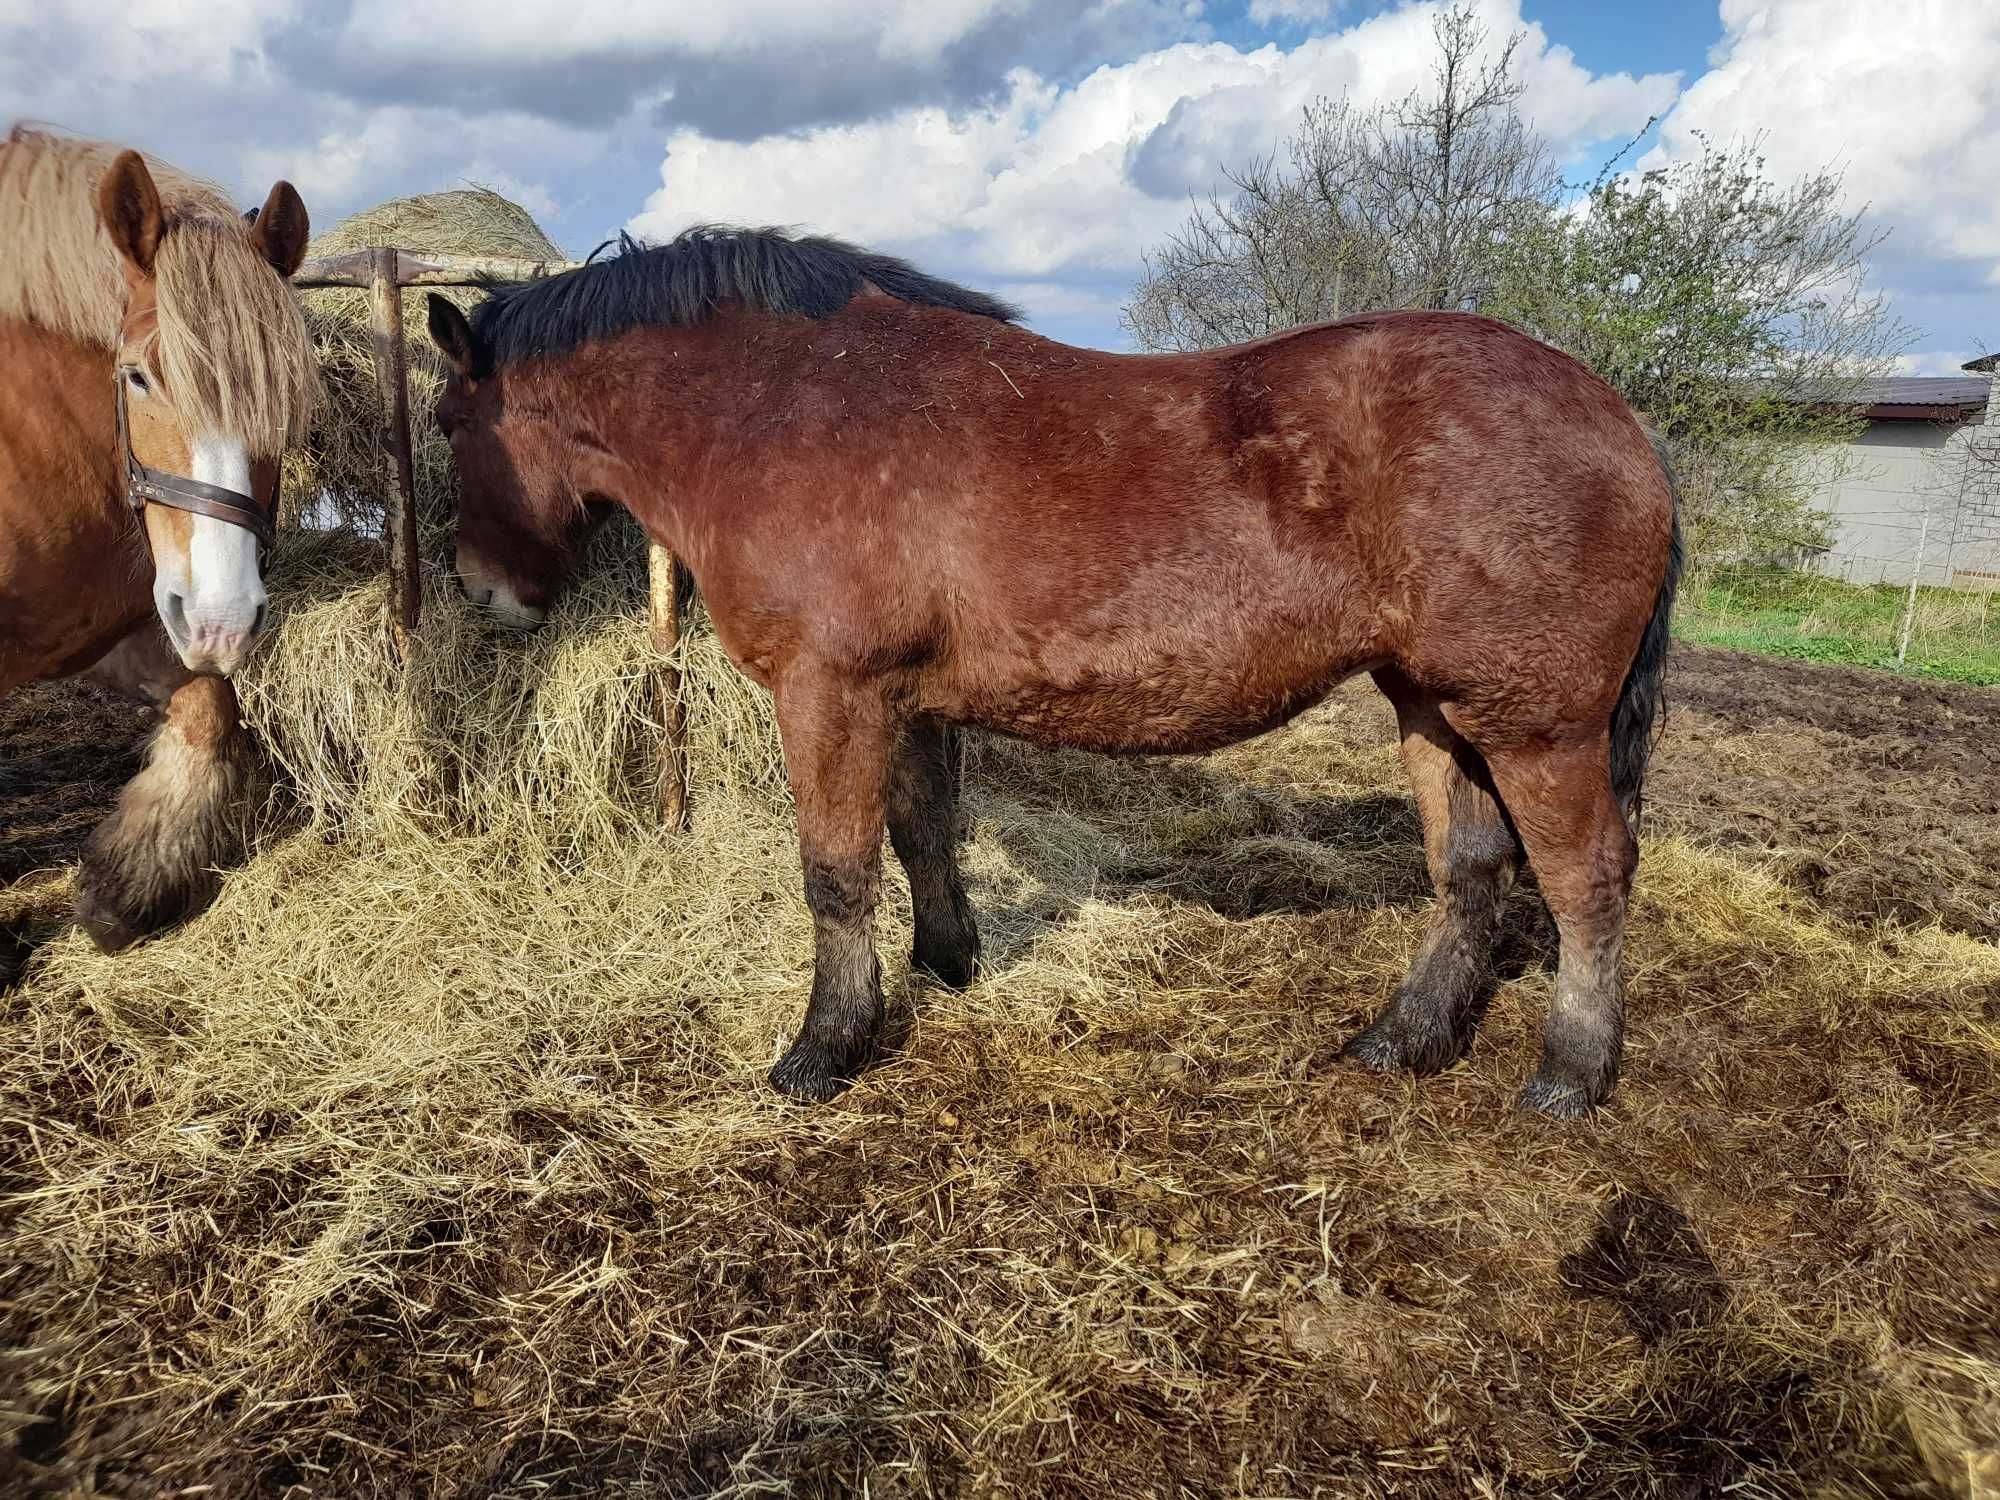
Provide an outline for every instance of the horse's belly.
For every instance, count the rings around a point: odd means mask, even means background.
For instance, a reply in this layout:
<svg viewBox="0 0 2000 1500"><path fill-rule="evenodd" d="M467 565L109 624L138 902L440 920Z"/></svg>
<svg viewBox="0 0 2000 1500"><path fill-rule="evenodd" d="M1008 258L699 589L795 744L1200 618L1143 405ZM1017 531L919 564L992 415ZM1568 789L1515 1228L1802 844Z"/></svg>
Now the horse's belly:
<svg viewBox="0 0 2000 1500"><path fill-rule="evenodd" d="M975 684L955 702L939 705L940 716L1057 747L1132 754L1195 753L1230 745L1280 726L1324 697L1337 683L1369 663L1336 660L1307 664L1266 660L1260 663L1177 663L1129 673L1100 669L1055 680L1026 679Z"/></svg>

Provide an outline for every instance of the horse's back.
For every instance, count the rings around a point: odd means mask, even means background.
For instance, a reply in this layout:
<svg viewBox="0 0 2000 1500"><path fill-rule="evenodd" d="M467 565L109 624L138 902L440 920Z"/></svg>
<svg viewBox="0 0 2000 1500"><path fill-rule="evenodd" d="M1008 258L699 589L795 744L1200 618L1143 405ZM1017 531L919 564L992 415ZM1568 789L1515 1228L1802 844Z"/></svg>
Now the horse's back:
<svg viewBox="0 0 2000 1500"><path fill-rule="evenodd" d="M1024 345L1021 383L1043 417L997 405L989 461L960 455L977 512L1008 522L959 547L1004 588L964 581L966 677L1011 695L1001 714L1065 722L1064 740L1097 743L1088 726L1108 696L1162 726L1153 743L1219 744L1280 722L1356 671L1391 665L1450 700L1517 703L1509 712L1551 722L1605 711L1651 610L1672 522L1672 495L1653 449L1621 398L1577 361L1500 323L1465 313L1376 314L1299 329L1244 345L1178 356L1065 357L1074 351ZM1024 653L1034 660L1035 694L1011 689Z"/></svg>

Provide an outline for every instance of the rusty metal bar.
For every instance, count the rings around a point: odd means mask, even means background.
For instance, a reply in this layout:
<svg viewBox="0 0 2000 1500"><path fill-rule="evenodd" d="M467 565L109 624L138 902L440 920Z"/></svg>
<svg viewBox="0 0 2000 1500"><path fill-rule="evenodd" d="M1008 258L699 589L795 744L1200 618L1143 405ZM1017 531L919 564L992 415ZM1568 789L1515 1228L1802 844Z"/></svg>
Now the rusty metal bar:
<svg viewBox="0 0 2000 1500"><path fill-rule="evenodd" d="M579 267L579 262L534 260L514 257L462 255L398 250L398 284L402 286L471 286L487 281L514 282L539 279ZM373 283L375 258L381 250L360 250L306 261L292 279L292 284L300 290L339 287L367 288Z"/></svg>
<svg viewBox="0 0 2000 1500"><path fill-rule="evenodd" d="M654 670L654 692L664 734L658 788L659 821L671 829L686 829L690 823L685 746L685 711L681 696L681 675L674 658L681 640L680 592L681 566L673 552L658 543L648 543L649 640L661 659Z"/></svg>

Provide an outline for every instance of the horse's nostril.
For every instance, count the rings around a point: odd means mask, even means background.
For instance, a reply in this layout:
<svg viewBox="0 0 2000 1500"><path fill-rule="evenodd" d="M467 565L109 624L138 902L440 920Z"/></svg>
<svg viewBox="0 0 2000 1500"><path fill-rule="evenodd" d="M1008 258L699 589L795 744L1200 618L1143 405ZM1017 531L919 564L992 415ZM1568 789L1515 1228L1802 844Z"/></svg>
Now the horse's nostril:
<svg viewBox="0 0 2000 1500"><path fill-rule="evenodd" d="M265 623L268 612L268 603L259 603L248 634L253 638L260 633Z"/></svg>
<svg viewBox="0 0 2000 1500"><path fill-rule="evenodd" d="M185 601L179 593L169 592L166 599L163 619L170 633L176 640L185 641L189 635L189 626L186 616Z"/></svg>

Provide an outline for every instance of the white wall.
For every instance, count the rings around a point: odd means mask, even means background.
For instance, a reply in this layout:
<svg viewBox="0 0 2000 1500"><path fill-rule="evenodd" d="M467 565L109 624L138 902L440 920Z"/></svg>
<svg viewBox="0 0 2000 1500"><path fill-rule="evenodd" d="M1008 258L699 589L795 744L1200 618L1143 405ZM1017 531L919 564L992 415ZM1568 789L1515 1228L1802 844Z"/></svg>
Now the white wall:
<svg viewBox="0 0 2000 1500"><path fill-rule="evenodd" d="M1832 549L1814 560L1816 570L1857 583L1908 583L1914 569L1924 585L2000 589L2000 497L1966 491L1965 449L1970 442L2000 443L2000 424L1951 426L1930 422L1875 421L1850 445L1848 473L1822 488L1813 503L1838 520Z"/></svg>

